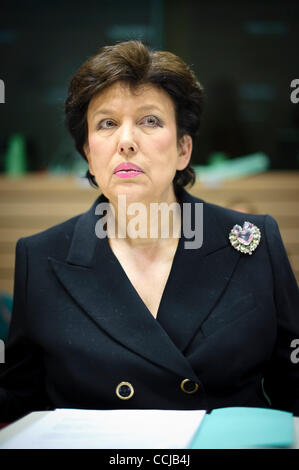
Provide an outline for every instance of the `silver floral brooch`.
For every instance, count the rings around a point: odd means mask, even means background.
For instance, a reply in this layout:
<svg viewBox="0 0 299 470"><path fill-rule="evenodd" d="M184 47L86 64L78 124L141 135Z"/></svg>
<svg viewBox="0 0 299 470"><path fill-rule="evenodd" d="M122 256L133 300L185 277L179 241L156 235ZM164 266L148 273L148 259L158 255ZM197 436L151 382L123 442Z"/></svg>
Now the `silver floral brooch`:
<svg viewBox="0 0 299 470"><path fill-rule="evenodd" d="M234 226L230 232L229 237L230 242L233 247L237 250L243 253L251 255L260 243L261 235L259 228L253 224L247 221L245 221L242 228L239 224L234 225Z"/></svg>

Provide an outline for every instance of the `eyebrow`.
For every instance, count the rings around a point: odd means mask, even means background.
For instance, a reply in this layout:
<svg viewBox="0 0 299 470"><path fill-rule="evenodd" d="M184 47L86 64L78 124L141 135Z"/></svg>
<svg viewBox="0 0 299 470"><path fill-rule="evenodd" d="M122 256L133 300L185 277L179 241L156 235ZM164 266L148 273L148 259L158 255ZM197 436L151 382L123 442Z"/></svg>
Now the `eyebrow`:
<svg viewBox="0 0 299 470"><path fill-rule="evenodd" d="M162 111L158 106L149 104L151 105L143 105L137 108L137 111L141 111L156 110L162 113ZM115 110L106 108L101 108L94 113L92 117L94 117L99 114L103 114L107 115L112 114L116 111Z"/></svg>

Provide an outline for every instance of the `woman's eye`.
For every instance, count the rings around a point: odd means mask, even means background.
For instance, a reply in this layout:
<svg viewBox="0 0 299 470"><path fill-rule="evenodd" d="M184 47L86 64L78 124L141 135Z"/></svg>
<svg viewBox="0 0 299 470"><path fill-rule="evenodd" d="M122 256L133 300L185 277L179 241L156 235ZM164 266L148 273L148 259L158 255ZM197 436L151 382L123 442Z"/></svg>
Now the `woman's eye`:
<svg viewBox="0 0 299 470"><path fill-rule="evenodd" d="M147 116L141 121L143 122L147 125L151 127L155 127L160 126L160 122L158 118L154 116Z"/></svg>
<svg viewBox="0 0 299 470"><path fill-rule="evenodd" d="M109 119L105 119L105 120L100 121L98 124L97 128L100 129L109 129L113 127L115 123L113 123L115 122Z"/></svg>

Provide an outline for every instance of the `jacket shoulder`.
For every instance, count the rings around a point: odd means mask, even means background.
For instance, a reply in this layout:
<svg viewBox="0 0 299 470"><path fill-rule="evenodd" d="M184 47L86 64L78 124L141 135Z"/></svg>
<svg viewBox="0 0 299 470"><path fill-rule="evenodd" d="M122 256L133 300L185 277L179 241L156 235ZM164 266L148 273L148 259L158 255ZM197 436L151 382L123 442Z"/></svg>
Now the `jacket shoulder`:
<svg viewBox="0 0 299 470"><path fill-rule="evenodd" d="M205 201L206 211L214 215L225 224L234 224L238 223L239 224L248 220L256 225L260 224L264 225L266 216L270 218L274 221L272 217L267 214L258 214L241 212L212 203L206 202Z"/></svg>
<svg viewBox="0 0 299 470"><path fill-rule="evenodd" d="M100 195L87 210L47 229L27 237L23 237L18 240L17 244L24 246L29 252L43 256L50 257L48 256L64 259L68 252L72 243L75 234L79 227L81 231L85 228L90 230L94 230L94 224L95 210L98 203L101 199Z"/></svg>
<svg viewBox="0 0 299 470"><path fill-rule="evenodd" d="M242 212L235 210L216 204L203 200L197 197L192 196L193 201L203 203L204 211L204 215L212 218L224 226L231 229L235 224L242 224L246 221L248 221L259 227L264 225L266 220L273 224L273 225L277 226L277 223L273 217L267 214L260 214L248 213Z"/></svg>
<svg viewBox="0 0 299 470"><path fill-rule="evenodd" d="M48 256L59 256L59 252L64 257L66 253L67 253L71 243L76 224L80 218L84 213L75 216L35 234L25 237L20 238L17 242L17 246L21 244L27 248L29 252L39 253Z"/></svg>

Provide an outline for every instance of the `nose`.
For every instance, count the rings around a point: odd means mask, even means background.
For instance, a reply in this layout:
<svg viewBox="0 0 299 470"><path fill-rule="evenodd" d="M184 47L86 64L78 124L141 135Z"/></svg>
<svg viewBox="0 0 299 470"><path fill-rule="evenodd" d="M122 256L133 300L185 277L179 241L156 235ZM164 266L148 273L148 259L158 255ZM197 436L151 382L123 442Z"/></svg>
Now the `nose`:
<svg viewBox="0 0 299 470"><path fill-rule="evenodd" d="M120 154L125 155L135 154L137 150L137 148L136 144L133 143L128 141L122 141L118 146L118 150Z"/></svg>
<svg viewBox="0 0 299 470"><path fill-rule="evenodd" d="M120 137L118 145L118 152L119 154L124 156L128 156L136 154L138 149L137 144L134 139L133 137L133 133L131 127L130 128L126 127Z"/></svg>

